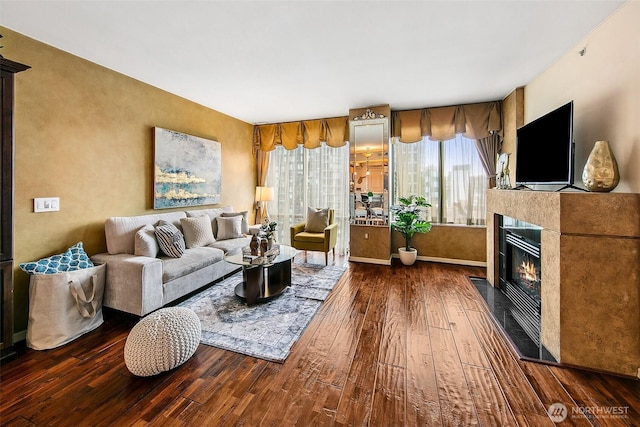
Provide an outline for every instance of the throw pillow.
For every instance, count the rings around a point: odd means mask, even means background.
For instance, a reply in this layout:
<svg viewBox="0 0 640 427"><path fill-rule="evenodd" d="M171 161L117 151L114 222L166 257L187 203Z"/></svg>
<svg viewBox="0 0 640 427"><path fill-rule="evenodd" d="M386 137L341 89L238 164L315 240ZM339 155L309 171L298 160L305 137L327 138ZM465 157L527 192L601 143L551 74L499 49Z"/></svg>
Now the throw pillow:
<svg viewBox="0 0 640 427"><path fill-rule="evenodd" d="M148 224L140 228L136 233L134 239L134 255L141 256L152 257L154 258L158 256L159 250L158 243L156 239L154 225Z"/></svg>
<svg viewBox="0 0 640 427"><path fill-rule="evenodd" d="M185 244L183 235L176 226L166 221L159 221L155 229L155 233L159 246L163 253L170 257L177 258L181 257L185 250Z"/></svg>
<svg viewBox="0 0 640 427"><path fill-rule="evenodd" d="M218 236L217 235L217 225L216 218L221 215L225 211L221 208L214 208L210 209L204 209L192 211L186 211L188 217L192 217L207 216L210 220L213 233L214 237Z"/></svg>
<svg viewBox="0 0 640 427"><path fill-rule="evenodd" d="M221 216L224 217L242 216L243 220L242 221L241 227L242 233L247 235L250 233L248 219L248 211L244 211L242 212L223 212Z"/></svg>
<svg viewBox="0 0 640 427"><path fill-rule="evenodd" d="M218 229L217 240L223 240L243 237L242 230L241 231L242 216L224 217L221 216L216 218Z"/></svg>
<svg viewBox="0 0 640 427"><path fill-rule="evenodd" d="M186 245L186 248L192 248L206 246L215 242L215 240L212 229L211 222L208 216L202 216L196 217L181 218L180 221L183 231Z"/></svg>
<svg viewBox="0 0 640 427"><path fill-rule="evenodd" d="M308 232L317 232L315 233L323 232L325 228L329 225L329 208L319 209L309 207L307 214L307 220L305 226L305 231Z"/></svg>
<svg viewBox="0 0 640 427"><path fill-rule="evenodd" d="M94 265L86 253L83 248L83 242L79 242L69 248L63 253L44 258L34 262L20 263L19 267L28 274L53 274L72 271L94 267Z"/></svg>

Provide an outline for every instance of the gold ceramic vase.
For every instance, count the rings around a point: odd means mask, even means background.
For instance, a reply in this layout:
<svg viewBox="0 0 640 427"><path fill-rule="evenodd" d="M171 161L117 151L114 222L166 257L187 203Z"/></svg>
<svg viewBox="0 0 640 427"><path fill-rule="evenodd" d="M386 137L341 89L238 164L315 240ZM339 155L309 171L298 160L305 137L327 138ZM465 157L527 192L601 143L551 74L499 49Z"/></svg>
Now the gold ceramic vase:
<svg viewBox="0 0 640 427"><path fill-rule="evenodd" d="M582 178L583 183L586 189L593 192L608 192L614 189L618 185L620 177L616 160L610 147L608 141L596 141L595 145L588 158L583 171Z"/></svg>

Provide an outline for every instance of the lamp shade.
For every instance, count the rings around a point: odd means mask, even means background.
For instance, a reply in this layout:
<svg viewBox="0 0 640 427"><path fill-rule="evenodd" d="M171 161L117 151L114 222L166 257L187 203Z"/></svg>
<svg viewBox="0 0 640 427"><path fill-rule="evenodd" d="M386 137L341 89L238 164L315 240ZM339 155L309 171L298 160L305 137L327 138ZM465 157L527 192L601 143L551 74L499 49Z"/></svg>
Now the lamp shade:
<svg viewBox="0 0 640 427"><path fill-rule="evenodd" d="M273 187L268 187L258 186L257 188L256 186L255 200L258 201L270 201L274 199L274 194Z"/></svg>

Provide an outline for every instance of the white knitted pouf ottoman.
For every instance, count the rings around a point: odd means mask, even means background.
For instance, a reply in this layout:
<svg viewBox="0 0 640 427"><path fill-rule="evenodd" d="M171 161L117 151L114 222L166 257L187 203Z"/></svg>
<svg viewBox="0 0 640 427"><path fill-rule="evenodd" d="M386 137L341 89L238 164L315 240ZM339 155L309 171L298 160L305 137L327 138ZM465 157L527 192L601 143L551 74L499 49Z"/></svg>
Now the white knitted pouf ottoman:
<svg viewBox="0 0 640 427"><path fill-rule="evenodd" d="M131 373L138 376L152 376L179 366L188 360L195 352L200 342L201 336L201 326L200 321L195 312L185 307L171 307L161 309L148 315L134 326L128 336L125 344L124 353L125 364Z"/></svg>

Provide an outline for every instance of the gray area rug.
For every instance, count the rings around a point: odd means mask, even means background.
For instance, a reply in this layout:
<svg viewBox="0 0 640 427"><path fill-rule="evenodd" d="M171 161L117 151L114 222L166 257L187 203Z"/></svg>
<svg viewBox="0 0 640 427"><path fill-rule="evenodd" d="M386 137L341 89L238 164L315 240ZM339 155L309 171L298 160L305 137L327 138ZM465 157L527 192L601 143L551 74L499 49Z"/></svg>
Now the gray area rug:
<svg viewBox="0 0 640 427"><path fill-rule="evenodd" d="M196 312L202 323L202 343L224 349L276 362L284 362L290 352L291 348L301 335L344 272L346 267L293 263L292 268L292 284L278 297L268 302L249 307L235 296L234 287L242 281L242 272L237 273L179 304Z"/></svg>

